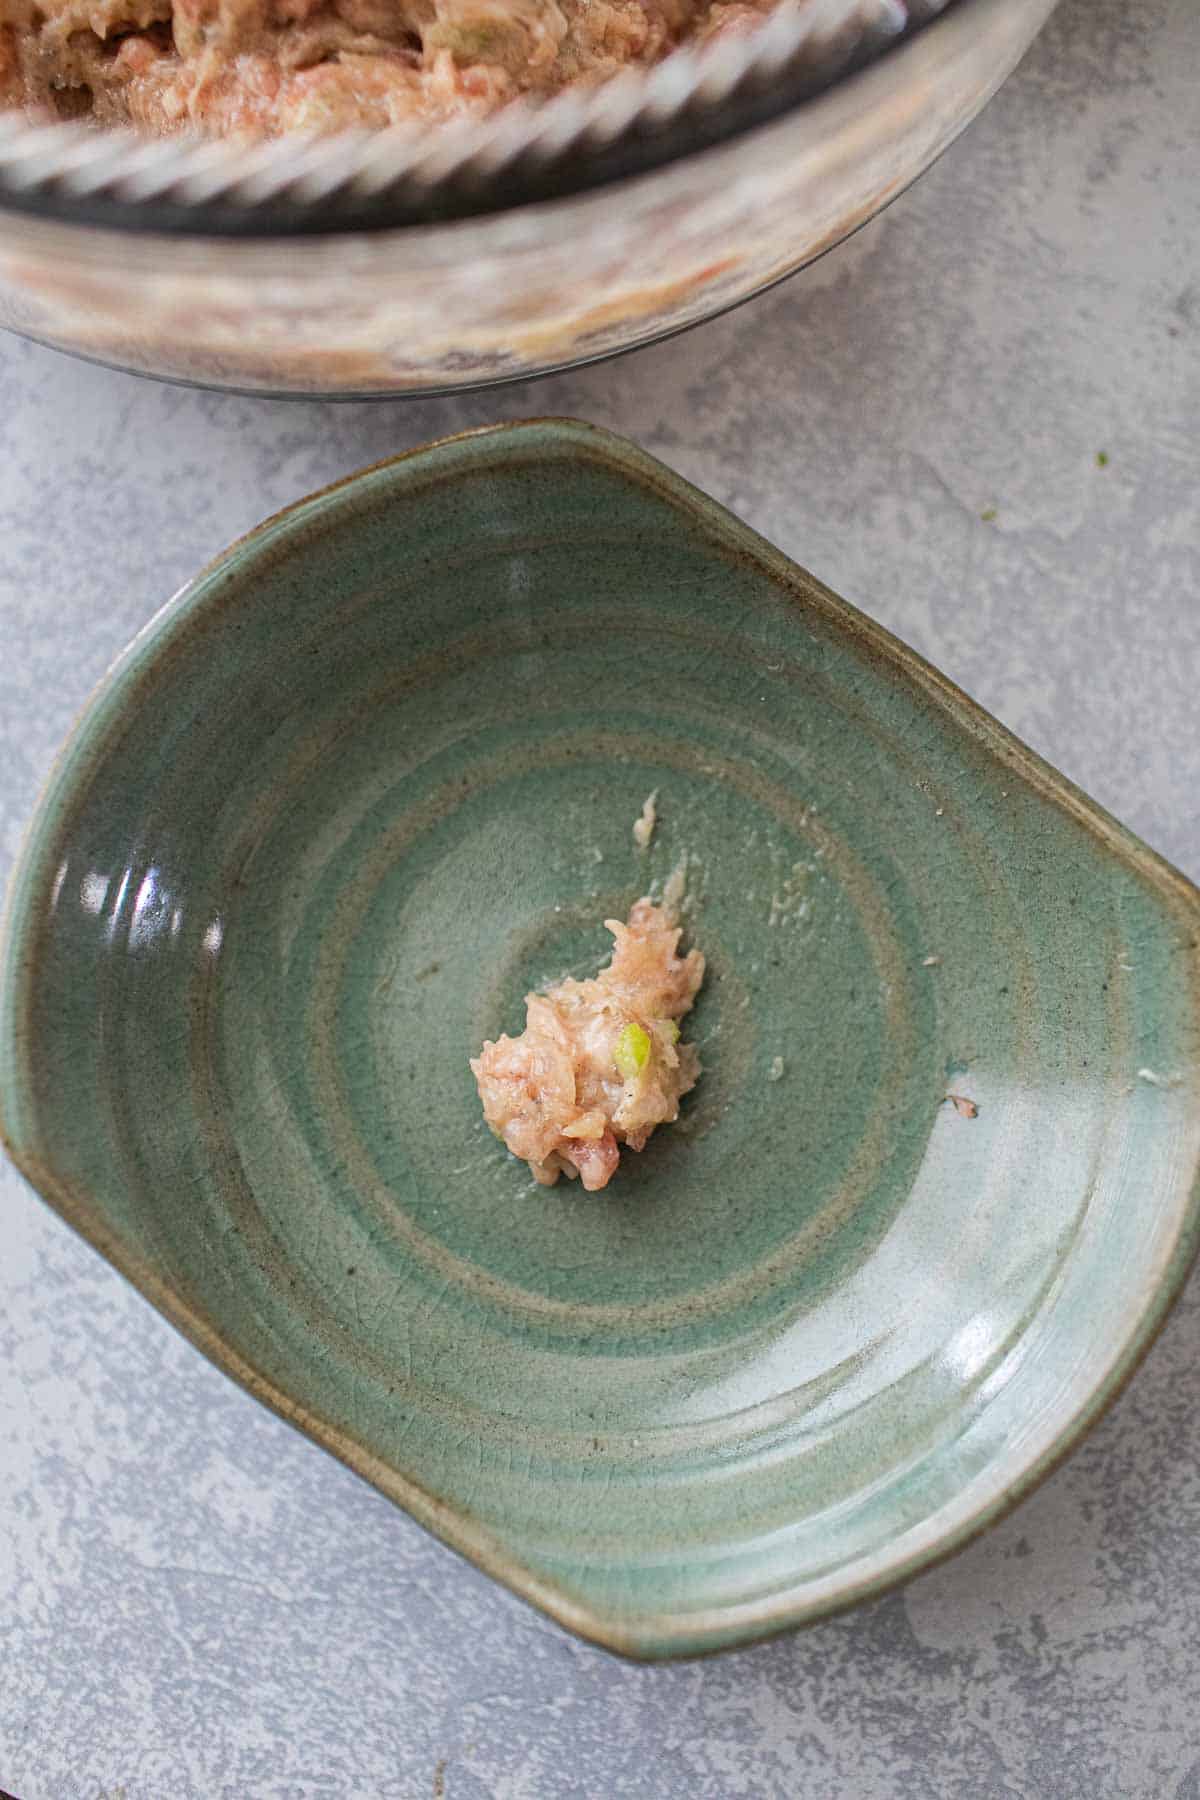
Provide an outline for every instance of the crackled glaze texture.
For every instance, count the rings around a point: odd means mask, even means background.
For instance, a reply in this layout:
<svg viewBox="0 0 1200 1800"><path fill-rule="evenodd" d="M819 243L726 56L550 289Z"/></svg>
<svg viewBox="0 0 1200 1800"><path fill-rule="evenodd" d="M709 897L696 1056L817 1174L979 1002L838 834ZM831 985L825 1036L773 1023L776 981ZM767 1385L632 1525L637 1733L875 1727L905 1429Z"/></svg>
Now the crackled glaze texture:
<svg viewBox="0 0 1200 1800"><path fill-rule="evenodd" d="M963 1540L1036 1476L1121 1379L1177 1285L1193 1249L1200 1132L1200 897L914 658L657 463L594 428L550 422L467 436L383 466L294 509L222 558L143 634L92 704L44 801L14 890L0 1044L6 1139L33 1182L212 1356L489 1570L584 1634L643 1656L711 1649L805 1620L874 1590ZM609 1195L539 1187L484 1128L467 1057L519 1018L524 993L598 964L603 923L680 866L708 970L692 1023L706 1074L679 1123L624 1166ZM653 846L638 852L629 825L646 791L659 794Z"/></svg>

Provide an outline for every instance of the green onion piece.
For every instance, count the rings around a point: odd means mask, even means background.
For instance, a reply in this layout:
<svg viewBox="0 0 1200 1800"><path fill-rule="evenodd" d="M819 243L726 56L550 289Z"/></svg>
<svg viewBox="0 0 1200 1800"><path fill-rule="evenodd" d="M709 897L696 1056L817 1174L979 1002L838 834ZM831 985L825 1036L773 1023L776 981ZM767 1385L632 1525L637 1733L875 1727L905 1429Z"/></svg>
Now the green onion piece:
<svg viewBox="0 0 1200 1800"><path fill-rule="evenodd" d="M651 1041L645 1029L635 1022L631 1022L622 1031L615 1044L613 1055L614 1064L624 1080L632 1080L644 1069L650 1057Z"/></svg>

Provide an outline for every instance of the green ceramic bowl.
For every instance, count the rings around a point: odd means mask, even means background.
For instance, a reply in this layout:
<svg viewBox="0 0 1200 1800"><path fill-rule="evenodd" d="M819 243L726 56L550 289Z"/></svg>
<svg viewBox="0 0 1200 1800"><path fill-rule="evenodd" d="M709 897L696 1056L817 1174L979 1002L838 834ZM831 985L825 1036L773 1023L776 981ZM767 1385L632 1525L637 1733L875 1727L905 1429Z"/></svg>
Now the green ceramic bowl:
<svg viewBox="0 0 1200 1800"><path fill-rule="evenodd" d="M1196 1244L1200 1114L1200 895L912 654L632 445L575 423L542 422L470 435L373 469L292 509L235 547L157 616L105 682L67 748L38 814L12 896L0 1039L4 1137L44 1196L216 1362L477 1562L583 1635L644 1657L712 1649L816 1617L894 1582L965 1540L1041 1476L1117 1391L1178 1291ZM706 1072L683 1114L601 1194L539 1189L484 1129L466 1061L486 1036L520 1026L524 991L602 958L605 919L663 880L687 854L691 929L711 969L693 1021ZM636 851L630 827L652 788L661 820L649 852Z"/></svg>

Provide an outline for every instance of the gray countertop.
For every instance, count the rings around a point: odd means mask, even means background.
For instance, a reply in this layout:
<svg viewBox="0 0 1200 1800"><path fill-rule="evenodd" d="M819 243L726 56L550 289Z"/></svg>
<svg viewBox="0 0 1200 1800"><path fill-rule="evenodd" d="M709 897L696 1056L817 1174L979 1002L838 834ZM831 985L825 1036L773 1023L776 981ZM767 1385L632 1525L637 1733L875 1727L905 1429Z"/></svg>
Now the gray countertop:
<svg viewBox="0 0 1200 1800"><path fill-rule="evenodd" d="M906 1590L804 1634L699 1664L636 1668L580 1644L479 1575L216 1373L5 1168L0 1187L0 1786L24 1800L270 1800L321 1795L402 1800L546 1800L560 1796L810 1796L814 1799L1200 1797L1200 1309L1193 1286L1141 1374L1082 1450L1003 1526ZM355 466L463 425L533 413L576 413L635 436L921 650L1194 878L1200 873L1200 11L1192 0L1065 0L1051 28L982 119L915 190L822 265L727 319L621 362L488 397L380 406L267 403L165 389L0 338L0 859L5 875L52 755L93 681L149 613L206 558L264 514Z"/></svg>

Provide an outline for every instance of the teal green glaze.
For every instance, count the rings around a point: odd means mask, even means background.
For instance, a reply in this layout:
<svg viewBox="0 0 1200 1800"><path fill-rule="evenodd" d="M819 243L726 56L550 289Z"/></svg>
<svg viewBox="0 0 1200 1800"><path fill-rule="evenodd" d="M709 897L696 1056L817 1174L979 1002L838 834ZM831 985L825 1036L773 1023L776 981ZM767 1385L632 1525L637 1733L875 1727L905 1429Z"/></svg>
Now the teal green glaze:
<svg viewBox="0 0 1200 1800"><path fill-rule="evenodd" d="M301 505L235 547L153 621L95 698L50 783L11 897L0 1063L5 1140L32 1182L212 1357L454 1544L573 1628L627 1652L653 1656L714 1648L817 1616L909 1574L992 1519L1075 1439L1132 1367L1181 1282L1196 1240L1200 1117L1200 901L1190 887L916 658L659 465L600 431L553 421L470 435L378 468ZM466 1061L486 1036L520 1027L524 992L607 956L603 924L687 857L689 929L710 970L692 1021L706 1070L683 1113L599 1195L537 1187L484 1129ZM636 850L631 827L651 789L661 818L649 851Z"/></svg>

